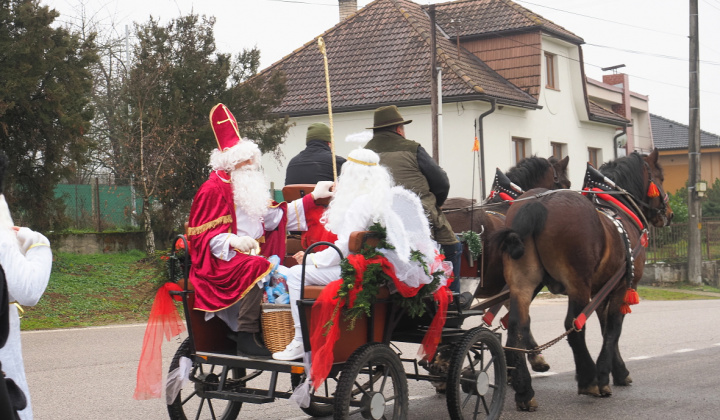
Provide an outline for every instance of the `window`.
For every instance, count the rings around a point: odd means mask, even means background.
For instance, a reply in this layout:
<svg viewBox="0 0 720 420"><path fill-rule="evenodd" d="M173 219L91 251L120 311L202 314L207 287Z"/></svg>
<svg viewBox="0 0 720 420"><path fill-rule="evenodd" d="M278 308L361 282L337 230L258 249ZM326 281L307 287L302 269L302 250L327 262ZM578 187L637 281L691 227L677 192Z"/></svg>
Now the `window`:
<svg viewBox="0 0 720 420"><path fill-rule="evenodd" d="M556 64L557 62L556 55L551 53L545 52L546 74L546 87L551 89L558 90L557 81L557 73Z"/></svg>
<svg viewBox="0 0 720 420"><path fill-rule="evenodd" d="M523 159L527 157L529 144L529 139L514 137L512 139L513 147L514 151L513 152L513 164L515 165Z"/></svg>
<svg viewBox="0 0 720 420"><path fill-rule="evenodd" d="M602 162L602 158L601 149L597 148L588 148L588 161L595 169L599 168L599 164Z"/></svg>
<svg viewBox="0 0 720 420"><path fill-rule="evenodd" d="M562 143L551 142L552 154L552 156L558 159L561 159L565 157L566 153L566 145Z"/></svg>

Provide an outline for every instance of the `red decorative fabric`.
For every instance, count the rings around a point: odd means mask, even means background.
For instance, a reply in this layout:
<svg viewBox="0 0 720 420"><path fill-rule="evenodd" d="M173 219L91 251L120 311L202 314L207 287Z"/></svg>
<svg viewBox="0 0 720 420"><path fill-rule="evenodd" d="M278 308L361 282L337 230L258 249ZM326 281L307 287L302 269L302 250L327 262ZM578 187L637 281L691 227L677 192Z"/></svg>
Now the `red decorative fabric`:
<svg viewBox="0 0 720 420"><path fill-rule="evenodd" d="M143 341L142 350L137 371L137 380L133 398L137 400L143 400L160 397L162 386L162 353L161 349L164 335L168 341L185 330L183 322L179 315L169 291L182 291L180 286L175 283L168 282L161 287L156 294L147 325Z"/></svg>
<svg viewBox="0 0 720 420"><path fill-rule="evenodd" d="M626 290L626 295L623 303L627 303L629 305L634 305L639 303L640 302L638 292L634 289L630 288Z"/></svg>
<svg viewBox="0 0 720 420"><path fill-rule="evenodd" d="M597 194L598 197L606 201L613 203L629 216L636 224L642 228L643 225L637 215L629 209L617 199L608 194L604 194L600 193L601 194ZM591 191L602 192L603 190L594 187Z"/></svg>
<svg viewBox="0 0 720 420"><path fill-rule="evenodd" d="M415 296L424 285L417 288L411 287L399 280L395 275L395 268L383 255L367 259L362 254L352 254L347 257L348 262L354 267L356 274L354 286L349 292L346 303L336 297L343 283L342 278L327 285L318 297L312 308L310 331L310 343L312 351L312 369L311 376L313 387L317 390L327 377L334 361L333 352L335 344L340 336L339 322L341 310L335 310L339 301L341 307L346 306L352 308L358 293L362 290L363 276L369 264L381 264L384 273L390 277L399 293L406 298ZM438 304L438 310L422 342L419 354L429 359L433 357L440 341L442 329L445 323L447 311L451 294L447 286L441 286L433 295L435 300ZM324 328L328 321L333 321L329 329Z"/></svg>
<svg viewBox="0 0 720 420"><path fill-rule="evenodd" d="M509 201L511 202L515 200L511 197L511 196L506 193L502 192L500 192L499 195L504 201Z"/></svg>
<svg viewBox="0 0 720 420"><path fill-rule="evenodd" d="M313 200L308 200L309 204L305 199L306 195L303 200L305 215L307 226L307 231L301 234L301 244L304 249L306 249L314 243L324 241L334 243L337 239L337 235L327 230L323 224L320 221L327 207L315 204ZM319 246L312 249L315 252L319 252L327 248L327 246Z"/></svg>
<svg viewBox="0 0 720 420"><path fill-rule="evenodd" d="M273 201L271 205L273 207L279 207L283 213L281 220L276 229L272 231L265 231L265 242L261 244L261 254L267 258L273 255L280 257L284 257L286 254L286 247L287 233L286 229L287 223L287 202L278 203Z"/></svg>
<svg viewBox="0 0 720 420"><path fill-rule="evenodd" d="M237 233L232 188L231 184L223 181L214 171L208 180L200 188L195 197L191 208L188 231L192 264L189 277L195 289L195 309L206 311L217 311L232 305L242 298L252 286L269 272L270 264L266 258L238 253L229 262L216 258L211 252L209 243L212 238L221 233ZM277 245L272 235L267 235L265 239L270 241L270 246Z"/></svg>
<svg viewBox="0 0 720 420"><path fill-rule="evenodd" d="M654 182L650 182L647 195L650 198L654 198L659 196L660 195L659 190L655 183Z"/></svg>

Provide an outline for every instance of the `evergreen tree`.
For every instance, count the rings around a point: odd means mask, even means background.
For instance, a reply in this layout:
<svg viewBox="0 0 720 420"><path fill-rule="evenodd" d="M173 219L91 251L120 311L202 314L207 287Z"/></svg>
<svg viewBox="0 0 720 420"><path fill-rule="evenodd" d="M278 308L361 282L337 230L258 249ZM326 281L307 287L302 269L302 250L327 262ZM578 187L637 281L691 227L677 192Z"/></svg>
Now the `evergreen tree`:
<svg viewBox="0 0 720 420"><path fill-rule="evenodd" d="M54 187L64 178L69 177L85 162L88 143L84 135L88 130L94 113L89 100L92 89L92 81L88 68L97 58L92 35L84 39L64 29L51 27L58 13L45 6L40 6L38 0L0 0L0 147L8 156L10 169L6 175L6 195L15 214L16 223L28 225L39 230L59 229L64 227L63 202L53 196Z"/></svg>
<svg viewBox="0 0 720 420"><path fill-rule="evenodd" d="M213 30L215 19L189 15L172 20L163 26L153 19L134 28L138 41L134 48L132 65L123 90L130 114L115 120L116 127L125 126L124 133L117 136L115 155L120 150L126 150L122 167L115 171L135 174L138 194L143 198L144 227L148 254L154 253L154 227L156 222L165 223L164 231L177 230L186 219L190 204L195 192L208 176L209 169L207 165L210 151L218 145L209 125L209 111L217 102L225 102L238 118L242 134L260 141L263 151L275 151L289 129L287 119L268 117L271 108L281 100L285 93L284 80L281 75L272 75L266 79L258 78L238 86L257 72L259 54L258 50L244 51L234 60L228 55L216 52ZM151 206L151 198L156 199L160 206Z"/></svg>

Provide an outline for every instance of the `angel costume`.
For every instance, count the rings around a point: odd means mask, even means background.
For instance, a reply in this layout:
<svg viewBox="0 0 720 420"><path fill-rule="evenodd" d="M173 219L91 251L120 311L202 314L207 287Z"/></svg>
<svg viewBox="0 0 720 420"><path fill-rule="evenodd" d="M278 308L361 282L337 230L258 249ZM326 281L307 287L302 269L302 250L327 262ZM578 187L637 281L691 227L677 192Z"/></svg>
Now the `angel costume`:
<svg viewBox="0 0 720 420"><path fill-rule="evenodd" d="M348 247L350 234L355 231L366 231L373 223L378 222L386 229L388 242L394 246L394 250L380 250L394 266L396 274L401 281L411 287L416 288L433 280L432 276L426 274L422 265L416 261L410 261L411 250L416 250L421 252L428 267L434 267L438 246L431 238L428 222L419 199L415 194L401 187L390 188L392 180L384 168L377 166L378 156L373 151L359 149L350 153L339 181L339 188L353 188L353 185L343 185L343 180L353 182L377 183L382 177L374 179L378 174L349 172L360 168L375 167L387 174L386 181L388 185L370 185L368 193L362 193L362 189L368 189L368 185L356 185L359 193L352 201L342 216L342 221L330 222L327 226L339 237L335 243L345 257L349 251ZM341 278L341 256L331 247L320 252L307 256L305 270L305 285L326 285ZM273 354L273 358L280 360L293 360L303 355L302 334L299 319L299 311L296 303L300 296L302 264L289 268L287 284L290 294L291 309L295 326L295 338L283 352ZM441 286L446 286L447 278L452 276L450 272L441 282ZM330 212L335 203L331 203ZM366 154L369 159L363 160Z"/></svg>
<svg viewBox="0 0 720 420"><path fill-rule="evenodd" d="M13 223L4 196L0 194L0 265L4 271L8 288L10 328L7 343L0 351L0 362L7 377L13 379L23 391L27 400L27 407L19 412L20 419L25 420L33 418L30 396L25 372L22 354L18 305L27 306L35 306L47 287L50 275L52 263L52 254L48 239L44 236L27 228L21 228L16 233L12 227Z"/></svg>

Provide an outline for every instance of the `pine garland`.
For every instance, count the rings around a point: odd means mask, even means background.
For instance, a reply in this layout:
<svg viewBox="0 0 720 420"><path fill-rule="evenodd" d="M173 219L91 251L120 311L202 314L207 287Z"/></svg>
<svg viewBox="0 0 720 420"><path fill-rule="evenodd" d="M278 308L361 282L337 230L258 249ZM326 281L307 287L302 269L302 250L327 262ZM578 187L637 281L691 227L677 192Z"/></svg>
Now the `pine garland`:
<svg viewBox="0 0 720 420"><path fill-rule="evenodd" d="M344 319L350 322L347 330L353 330L356 322L363 315L370 316L372 305L376 302L380 287L394 283L392 278L383 272L381 263L368 264L362 278L362 289L357 294L352 308L347 308L349 293L355 286L356 270L345 257L341 262L341 275L343 282L336 296L338 302L333 312L333 317L324 325L326 335L337 312L344 308ZM393 303L405 309L411 317L420 317L426 312L425 298L432 295L439 285L443 272L439 270L432 274L433 280L428 284L423 286L414 297L405 298L399 292L392 295ZM379 240L377 246L372 246L365 243L360 253L367 260L382 255L378 249L391 250L395 248L386 241L387 234L385 228L378 223L374 223L368 230L376 234ZM410 257L411 261L417 261L423 266L425 273L429 275L429 269L423 258L423 254L418 251L413 250Z"/></svg>
<svg viewBox="0 0 720 420"><path fill-rule="evenodd" d="M482 252L482 242L479 234L473 231L466 231L461 234L462 236L462 240L468 245L468 250L472 256L472 260L477 260L479 256Z"/></svg>

